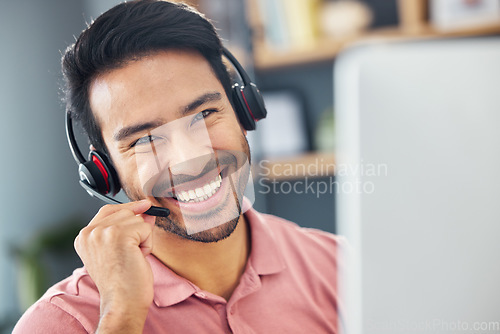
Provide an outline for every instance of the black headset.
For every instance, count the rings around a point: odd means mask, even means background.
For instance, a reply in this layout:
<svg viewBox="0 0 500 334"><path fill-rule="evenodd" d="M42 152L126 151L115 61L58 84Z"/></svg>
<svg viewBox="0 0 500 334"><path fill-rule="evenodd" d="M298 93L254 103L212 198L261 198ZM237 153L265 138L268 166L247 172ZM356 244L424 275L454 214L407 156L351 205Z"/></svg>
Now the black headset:
<svg viewBox="0 0 500 334"><path fill-rule="evenodd" d="M70 110L67 110L65 119L66 133L69 145L73 156L76 162L79 166L80 185L92 196L94 196L107 203L114 204L122 204L118 201L108 195L115 195L120 191L121 187L116 171L108 157L104 153L92 150L90 151L88 159L85 159L78 146L74 133ZM257 87L252 81L241 65L231 53L226 48L222 48L222 53L231 63L237 71L242 80L242 85L234 83L232 87L232 96L234 108L238 118L244 129L249 130L255 130L257 121L266 117L267 113L263 99ZM165 208L153 206L144 213L149 215L166 217L170 214L169 210Z"/></svg>

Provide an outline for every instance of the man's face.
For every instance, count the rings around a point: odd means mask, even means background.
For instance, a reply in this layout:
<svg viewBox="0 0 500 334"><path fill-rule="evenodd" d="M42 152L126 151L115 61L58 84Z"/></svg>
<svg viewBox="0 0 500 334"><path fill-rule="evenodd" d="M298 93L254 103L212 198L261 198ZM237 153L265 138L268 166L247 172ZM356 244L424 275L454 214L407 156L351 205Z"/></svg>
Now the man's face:
<svg viewBox="0 0 500 334"><path fill-rule="evenodd" d="M130 62L123 67L106 73L95 79L90 86L90 104L100 126L104 140L125 192L131 200L149 198L154 205L168 208L172 213L166 218L157 218L156 223L159 227L188 239L209 242L220 240L230 235L235 228L241 214L241 204L242 194L248 178L249 150L245 136L222 86L204 57L195 52L175 50L169 50L156 53Z"/></svg>

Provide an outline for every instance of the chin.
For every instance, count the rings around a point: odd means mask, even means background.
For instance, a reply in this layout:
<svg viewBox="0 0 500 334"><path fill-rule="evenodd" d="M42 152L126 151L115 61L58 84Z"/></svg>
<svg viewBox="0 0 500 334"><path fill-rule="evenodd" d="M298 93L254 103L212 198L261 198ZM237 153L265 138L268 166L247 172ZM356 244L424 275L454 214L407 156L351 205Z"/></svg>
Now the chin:
<svg viewBox="0 0 500 334"><path fill-rule="evenodd" d="M233 233L237 226L240 219L240 216L211 228L200 231L200 232L189 234L184 226L180 226L179 222L174 220L170 217L156 217L156 226L167 232L178 236L184 239L204 243L214 243L226 239Z"/></svg>

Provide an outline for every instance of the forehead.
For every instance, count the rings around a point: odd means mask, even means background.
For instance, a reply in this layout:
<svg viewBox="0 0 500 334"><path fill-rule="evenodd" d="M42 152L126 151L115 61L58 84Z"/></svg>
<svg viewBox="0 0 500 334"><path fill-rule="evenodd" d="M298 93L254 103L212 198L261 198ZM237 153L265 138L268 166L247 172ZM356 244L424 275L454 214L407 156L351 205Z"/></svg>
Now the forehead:
<svg viewBox="0 0 500 334"><path fill-rule="evenodd" d="M163 51L128 62L125 66L102 74L91 83L89 91L89 99L91 108L100 126L105 140L115 131L125 126L149 119L161 119L167 122L173 120L182 108L192 102L192 99L207 92L219 92L225 97L223 88L206 59L197 52L176 50Z"/></svg>

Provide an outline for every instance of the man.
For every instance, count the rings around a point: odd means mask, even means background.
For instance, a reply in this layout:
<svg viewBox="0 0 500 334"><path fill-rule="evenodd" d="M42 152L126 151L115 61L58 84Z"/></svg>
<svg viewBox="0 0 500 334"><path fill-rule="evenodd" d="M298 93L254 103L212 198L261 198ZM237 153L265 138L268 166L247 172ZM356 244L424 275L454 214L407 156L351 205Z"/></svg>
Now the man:
<svg viewBox="0 0 500 334"><path fill-rule="evenodd" d="M221 60L222 46L213 26L200 14L188 6L161 1L146 0L120 4L99 17L67 51L63 59L63 70L67 83L67 104L74 117L81 121L95 150L107 153L131 203L104 206L75 240L75 247L84 264L67 279L55 285L22 316L13 333L305 333L338 333L339 309L337 297L337 237L321 231L300 228L292 223L248 209L244 214L243 192L245 177L245 160L250 161L250 152L243 129L233 109L229 76ZM155 217L144 214L152 205L169 208L169 217Z"/></svg>

